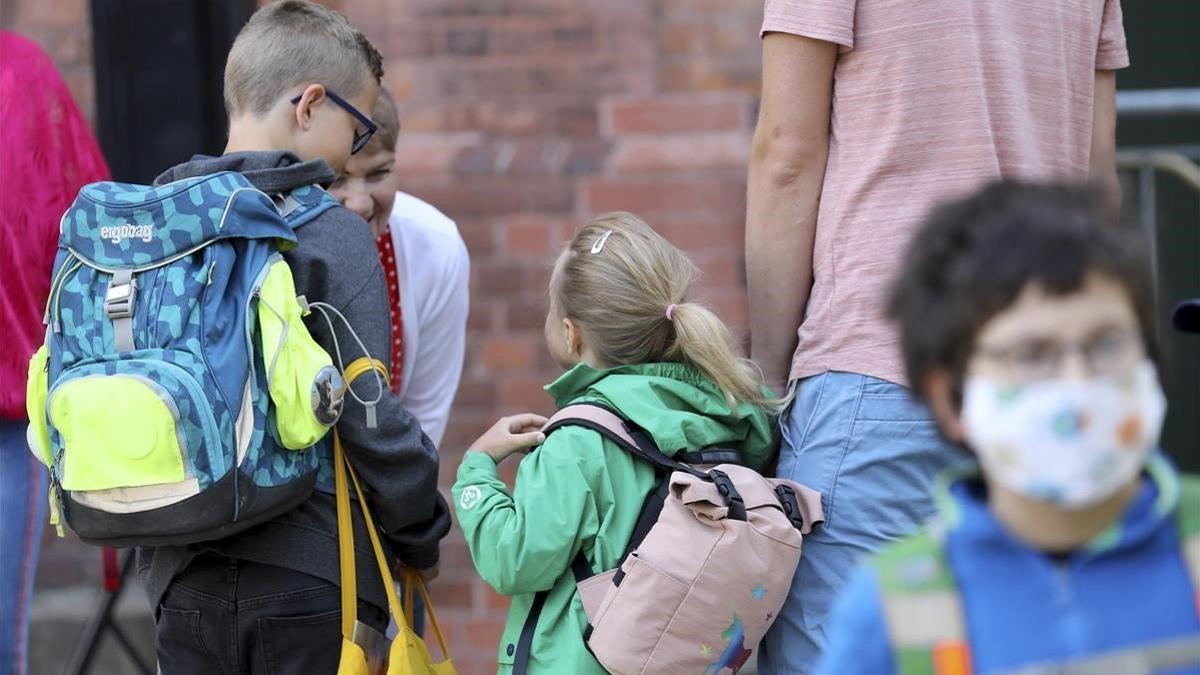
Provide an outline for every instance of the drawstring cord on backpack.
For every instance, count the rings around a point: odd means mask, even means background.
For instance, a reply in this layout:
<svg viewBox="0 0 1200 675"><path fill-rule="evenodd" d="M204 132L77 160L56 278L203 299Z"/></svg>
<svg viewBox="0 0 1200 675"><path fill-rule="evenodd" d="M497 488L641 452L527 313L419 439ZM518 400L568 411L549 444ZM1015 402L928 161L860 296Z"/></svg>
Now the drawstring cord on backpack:
<svg viewBox="0 0 1200 675"><path fill-rule="evenodd" d="M258 298L260 305L264 306L280 321L281 327L281 333L276 348L268 365L266 374L268 382L272 381L274 370L284 346L289 330L289 325L285 317L278 311L259 293Z"/></svg>
<svg viewBox="0 0 1200 675"><path fill-rule="evenodd" d="M375 362L350 323L338 309L324 302L308 302L304 295L297 298L303 314L307 314L313 309L319 310L329 329L339 369L342 373L347 389L352 397L365 407L367 429L373 429L377 427L376 405L382 400L387 385L379 372L378 368L370 368L376 380L378 393L374 400L368 402L359 397L351 386L352 381L347 377L347 368L344 362L330 313L339 318L357 344L359 348L371 363Z"/></svg>

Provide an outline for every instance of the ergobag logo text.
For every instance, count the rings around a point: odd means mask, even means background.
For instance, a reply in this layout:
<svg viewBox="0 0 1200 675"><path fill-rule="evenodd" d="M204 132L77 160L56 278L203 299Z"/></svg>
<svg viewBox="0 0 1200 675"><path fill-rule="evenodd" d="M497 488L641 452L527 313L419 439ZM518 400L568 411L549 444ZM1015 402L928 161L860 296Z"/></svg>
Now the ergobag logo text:
<svg viewBox="0 0 1200 675"><path fill-rule="evenodd" d="M145 243L149 243L153 239L154 231L150 225L141 225L125 224L116 226L105 226L101 227L99 232L100 238L109 241L114 244L118 244L127 239L137 239Z"/></svg>

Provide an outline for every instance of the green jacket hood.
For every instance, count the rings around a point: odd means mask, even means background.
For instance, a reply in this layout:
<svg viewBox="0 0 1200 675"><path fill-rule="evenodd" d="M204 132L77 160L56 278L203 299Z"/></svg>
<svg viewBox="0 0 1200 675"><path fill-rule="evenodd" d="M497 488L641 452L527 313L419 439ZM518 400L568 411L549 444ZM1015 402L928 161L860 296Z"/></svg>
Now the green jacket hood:
<svg viewBox="0 0 1200 675"><path fill-rule="evenodd" d="M645 430L665 454L672 455L680 451L714 447L738 449L748 464L760 465L768 460L774 448L773 426L774 418L758 406L742 402L731 408L724 393L693 366L679 363L657 363L630 365L600 369L582 363L570 369L546 388L559 408L575 403L594 402L609 406Z"/></svg>

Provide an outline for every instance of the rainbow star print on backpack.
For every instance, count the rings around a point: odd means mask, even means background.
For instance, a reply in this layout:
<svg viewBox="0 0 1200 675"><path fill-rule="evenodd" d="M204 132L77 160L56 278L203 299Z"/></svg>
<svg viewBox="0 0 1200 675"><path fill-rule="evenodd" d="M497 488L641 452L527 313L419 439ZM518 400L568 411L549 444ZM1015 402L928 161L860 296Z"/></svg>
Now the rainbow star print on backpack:
<svg viewBox="0 0 1200 675"><path fill-rule="evenodd" d="M51 524L59 525L59 514L85 542L110 545L176 545L221 538L290 510L310 495L317 471L316 445L340 415L344 385L328 354L314 342L302 321L308 303L296 296L291 272L279 251L298 242L294 230L337 203L318 186L304 187L285 195L268 195L254 188L240 173L222 172L154 187L105 182L85 186L63 218L46 315L47 339L31 360L27 397L30 448L51 471Z"/></svg>

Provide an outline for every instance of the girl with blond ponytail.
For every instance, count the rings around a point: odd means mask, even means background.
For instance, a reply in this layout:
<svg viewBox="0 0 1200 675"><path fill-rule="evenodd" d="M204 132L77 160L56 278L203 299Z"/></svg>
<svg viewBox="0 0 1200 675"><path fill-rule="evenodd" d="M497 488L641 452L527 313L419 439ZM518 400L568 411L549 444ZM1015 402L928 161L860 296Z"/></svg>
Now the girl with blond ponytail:
<svg viewBox="0 0 1200 675"><path fill-rule="evenodd" d="M760 470L772 455L774 418L779 403L768 394L756 369L738 356L729 331L716 315L688 295L698 271L688 258L640 219L626 212L599 216L581 229L558 258L551 278L545 336L548 350L566 372L546 388L558 407L587 402L605 405L646 432L665 455L713 447L737 449L748 466ZM547 438L539 430L547 419L533 413L504 418L475 442L464 456L453 492L458 517L478 572L501 594L513 597L498 653L499 673L546 673L605 673L583 643L588 622L576 595L571 563L581 551L593 570L614 568L630 540L645 498L656 485L655 469L625 452L594 430L568 425ZM541 444L520 463L514 491L498 477L497 464L510 455ZM531 612L538 591L548 591L538 612Z"/></svg>

